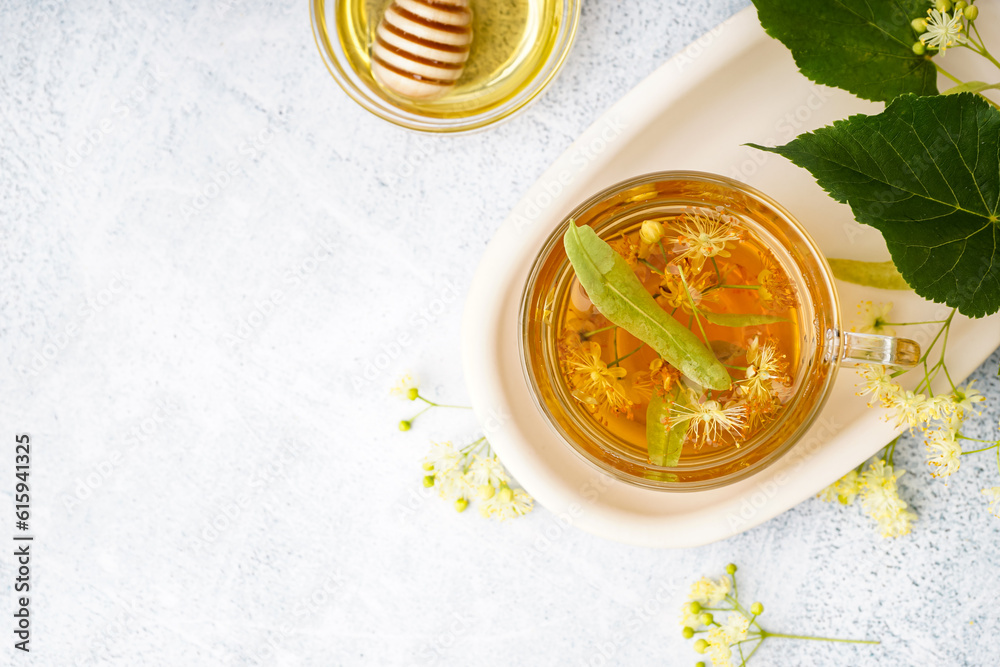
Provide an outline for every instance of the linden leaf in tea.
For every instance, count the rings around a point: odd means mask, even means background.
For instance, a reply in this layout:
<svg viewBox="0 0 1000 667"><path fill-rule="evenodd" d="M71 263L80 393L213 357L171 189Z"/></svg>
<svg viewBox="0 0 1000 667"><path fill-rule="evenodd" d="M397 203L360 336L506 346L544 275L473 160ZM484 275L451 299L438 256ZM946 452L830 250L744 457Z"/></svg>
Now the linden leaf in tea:
<svg viewBox="0 0 1000 667"><path fill-rule="evenodd" d="M870 2L866 0L753 0L761 23L767 33L788 47L802 73L817 83L839 87L865 99L876 101L888 101L902 94L932 95L937 93L935 64L928 58L914 53L913 47L918 38L911 25L911 19L925 15L928 8L927 0L897 0L893 2Z"/></svg>
<svg viewBox="0 0 1000 667"><path fill-rule="evenodd" d="M798 137L780 148L753 147L780 154L810 171L822 187L836 200L850 205L858 222L876 227L884 236L893 261L906 282L922 297L951 306L970 317L980 317L1000 311L1000 113L984 98L969 93L929 97L902 96L893 101L880 115L857 115Z"/></svg>
<svg viewBox="0 0 1000 667"><path fill-rule="evenodd" d="M849 283L889 290L910 290L909 286L891 261L881 262L866 262L843 259L828 259L835 277Z"/></svg>
<svg viewBox="0 0 1000 667"><path fill-rule="evenodd" d="M654 393L647 408L646 425L647 442L649 458L653 464L666 467L673 467L678 465L690 426L689 422L678 423L672 427L668 427L669 420L674 406L679 399L683 395L679 387L675 387L669 398Z"/></svg>
<svg viewBox="0 0 1000 667"><path fill-rule="evenodd" d="M608 320L621 327L657 351L664 359L697 384L716 390L727 390L731 385L731 379L727 371L694 333L682 325L660 307L643 286L624 259L619 255L589 227L579 227L572 220L563 240L566 252L580 282L593 304Z"/></svg>

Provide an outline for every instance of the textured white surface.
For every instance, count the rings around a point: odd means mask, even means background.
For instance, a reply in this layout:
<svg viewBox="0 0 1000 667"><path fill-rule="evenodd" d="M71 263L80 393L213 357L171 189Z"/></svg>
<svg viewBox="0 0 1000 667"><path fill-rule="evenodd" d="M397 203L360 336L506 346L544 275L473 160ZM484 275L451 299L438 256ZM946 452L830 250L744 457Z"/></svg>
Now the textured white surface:
<svg viewBox="0 0 1000 667"><path fill-rule="evenodd" d="M998 483L990 458L971 458L948 486L927 478L918 442L900 448L904 494L921 516L911 536L885 543L858 511L809 501L748 533L708 547L672 553L600 541L542 510L505 526L457 513L419 487L419 460L431 438L467 439L477 428L465 413L431 413L406 435L394 430L413 405L387 400L386 388L406 368L424 377L426 391L443 399L464 400L457 353L462 297L483 248L501 219L552 160L608 106L669 56L745 4L588 0L579 38L560 78L539 102L508 124L467 137L425 137L398 130L357 109L334 85L313 47L306 4L239 1L160 3L133 0L107 3L0 3L0 353L0 420L8 446L0 470L5 506L0 539L9 541L14 432L32 433L35 544L32 654L15 656L8 629L2 663L47 665L692 664L697 657L677 631L676 610L690 581L737 561L747 595L763 600L771 629L881 638L878 648L773 641L759 651L755 664L996 665L1000 649L995 597L1000 585L1000 521L987 515L980 488ZM977 374L992 403L971 435L995 434L1000 394L995 353ZM0 558L3 614L12 613L12 558Z"/></svg>

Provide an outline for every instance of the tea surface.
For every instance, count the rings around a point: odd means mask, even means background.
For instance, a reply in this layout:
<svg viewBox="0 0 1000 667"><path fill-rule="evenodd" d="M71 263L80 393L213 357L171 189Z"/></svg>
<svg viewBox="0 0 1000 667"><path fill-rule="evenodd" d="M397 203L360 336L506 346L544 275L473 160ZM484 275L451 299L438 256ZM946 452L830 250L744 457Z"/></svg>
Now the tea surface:
<svg viewBox="0 0 1000 667"><path fill-rule="evenodd" d="M673 433L673 451L665 460L661 451L652 456L656 464L669 465L740 446L780 418L793 392L792 384L801 351L798 297L784 265L780 264L762 239L756 237L739 219L710 208L689 207L674 214L658 216L632 225L606 241L623 257L645 289L663 309L698 336L726 368L733 382L727 391L706 390L685 379L646 344L602 315L575 276L566 284L564 293L553 300L558 362L567 391L593 421L628 444L633 456L649 458L651 427Z"/></svg>

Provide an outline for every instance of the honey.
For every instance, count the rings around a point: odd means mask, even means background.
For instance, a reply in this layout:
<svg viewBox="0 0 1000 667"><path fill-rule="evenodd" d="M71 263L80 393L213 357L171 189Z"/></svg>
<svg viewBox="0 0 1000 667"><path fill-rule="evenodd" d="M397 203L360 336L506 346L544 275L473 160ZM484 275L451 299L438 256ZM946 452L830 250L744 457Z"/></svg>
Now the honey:
<svg viewBox="0 0 1000 667"><path fill-rule="evenodd" d="M547 65L560 36L560 27L566 13L565 0L506 0L500 2L477 0L471 2L473 40L460 76L446 93L435 99L416 99L400 95L377 81L373 73L372 50L378 39L377 29L392 0L339 0L333 7L338 39L351 69L362 82L395 106L407 112L434 118L450 119L474 116L506 104L521 93ZM325 22L327 1L316 0L316 16ZM328 35L326 25L321 25L322 33Z"/></svg>

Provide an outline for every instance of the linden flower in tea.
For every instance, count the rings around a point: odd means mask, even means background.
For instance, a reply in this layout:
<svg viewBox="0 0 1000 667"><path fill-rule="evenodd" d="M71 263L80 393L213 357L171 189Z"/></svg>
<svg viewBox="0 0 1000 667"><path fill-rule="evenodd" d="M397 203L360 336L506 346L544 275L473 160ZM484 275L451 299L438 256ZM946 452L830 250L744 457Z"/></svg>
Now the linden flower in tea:
<svg viewBox="0 0 1000 667"><path fill-rule="evenodd" d="M679 213L641 222L605 242L590 228L571 225L563 241L576 276L563 311L553 314L558 337L557 354L564 381L572 396L596 422L647 455L652 464L670 467L705 450L737 448L778 419L792 394L790 370L794 368L799 354L796 292L779 260L738 219L717 209L690 207Z"/></svg>

